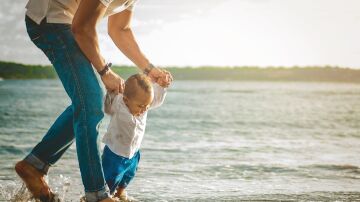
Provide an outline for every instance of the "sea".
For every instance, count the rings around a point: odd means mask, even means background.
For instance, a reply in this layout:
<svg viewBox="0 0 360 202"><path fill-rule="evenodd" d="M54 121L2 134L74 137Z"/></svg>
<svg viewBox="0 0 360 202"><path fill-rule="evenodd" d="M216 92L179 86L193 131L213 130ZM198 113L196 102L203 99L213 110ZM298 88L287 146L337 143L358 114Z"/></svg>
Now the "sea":
<svg viewBox="0 0 360 202"><path fill-rule="evenodd" d="M338 201L360 201L360 84L319 82L276 82L208 81L175 81L169 88L164 104L159 108L149 111L146 131L141 148L142 154L138 170L134 179L127 188L128 195L139 201ZM15 163L25 157L41 139L60 113L69 105L70 101L58 79L52 80L0 80L0 201L33 201L14 170ZM63 201L79 201L84 192L77 160L75 144L73 144L59 161L49 169L48 181L51 187ZM99 139L105 132L110 119L107 115L101 123Z"/></svg>

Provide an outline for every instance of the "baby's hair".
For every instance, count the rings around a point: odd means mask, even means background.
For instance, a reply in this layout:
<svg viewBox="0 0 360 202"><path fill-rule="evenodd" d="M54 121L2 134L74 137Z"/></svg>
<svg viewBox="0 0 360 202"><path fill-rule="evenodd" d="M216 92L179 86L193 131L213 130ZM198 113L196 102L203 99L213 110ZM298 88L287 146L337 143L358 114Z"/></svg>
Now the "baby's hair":
<svg viewBox="0 0 360 202"><path fill-rule="evenodd" d="M150 79L146 75L138 73L131 76L127 79L125 83L124 96L127 96L125 97L130 98L135 97L139 89L143 90L146 93L151 93L152 89L152 85Z"/></svg>

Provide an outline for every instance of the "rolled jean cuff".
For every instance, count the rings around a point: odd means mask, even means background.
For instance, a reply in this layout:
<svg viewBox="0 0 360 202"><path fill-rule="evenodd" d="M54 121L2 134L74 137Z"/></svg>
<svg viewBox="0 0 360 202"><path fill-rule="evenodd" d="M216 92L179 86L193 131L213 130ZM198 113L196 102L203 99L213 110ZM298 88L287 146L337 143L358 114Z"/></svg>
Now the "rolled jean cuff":
<svg viewBox="0 0 360 202"><path fill-rule="evenodd" d="M44 162L33 154L31 152L29 155L25 157L24 161L26 161L27 162L46 175L48 172L50 166L49 164Z"/></svg>
<svg viewBox="0 0 360 202"><path fill-rule="evenodd" d="M109 190L108 191L107 186L104 187L104 188L98 191L93 192L87 191L85 193L85 197L87 202L97 202L105 199L110 197Z"/></svg>

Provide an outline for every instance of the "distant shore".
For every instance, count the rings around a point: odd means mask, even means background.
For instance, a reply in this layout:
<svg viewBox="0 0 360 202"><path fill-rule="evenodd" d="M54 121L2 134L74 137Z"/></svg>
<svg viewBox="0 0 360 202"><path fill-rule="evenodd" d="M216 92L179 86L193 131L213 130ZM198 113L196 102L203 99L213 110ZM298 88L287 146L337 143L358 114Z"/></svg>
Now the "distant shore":
<svg viewBox="0 0 360 202"><path fill-rule="evenodd" d="M317 82L345 82L360 83L360 70L347 68L327 66L323 67L255 67L207 67L167 67L166 69L170 71L176 80L222 80L245 81L302 81ZM52 66L33 65L29 65L17 63L0 61L0 79L56 79L57 77L55 70ZM124 78L125 78L137 72L137 69L131 66L114 66L112 69Z"/></svg>

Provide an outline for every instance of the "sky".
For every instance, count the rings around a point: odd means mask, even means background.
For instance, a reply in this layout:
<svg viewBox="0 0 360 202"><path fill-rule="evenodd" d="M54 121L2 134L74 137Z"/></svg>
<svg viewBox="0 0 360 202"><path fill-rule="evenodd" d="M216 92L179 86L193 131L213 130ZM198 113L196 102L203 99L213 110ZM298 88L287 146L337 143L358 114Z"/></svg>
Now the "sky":
<svg viewBox="0 0 360 202"><path fill-rule="evenodd" d="M263 67L272 66L340 66L360 69L360 0L354 0L195 0L138 0L135 7L132 25L139 46L148 58L156 65L163 66L259 66ZM24 17L26 1L22 0L3 0L0 9L0 60L10 61L31 64L51 64L41 51L32 44L25 31ZM98 28L101 53L108 60L118 65L127 64L132 64L116 47L107 34L106 27L107 20L103 19Z"/></svg>

